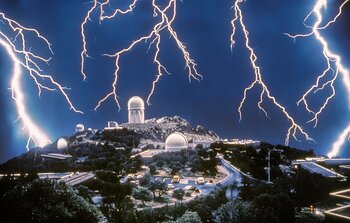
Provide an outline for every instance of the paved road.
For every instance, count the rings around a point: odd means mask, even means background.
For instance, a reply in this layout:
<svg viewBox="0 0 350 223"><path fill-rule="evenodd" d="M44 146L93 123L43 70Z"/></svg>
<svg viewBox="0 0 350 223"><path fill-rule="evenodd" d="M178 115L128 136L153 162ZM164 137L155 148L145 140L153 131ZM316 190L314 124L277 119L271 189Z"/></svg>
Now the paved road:
<svg viewBox="0 0 350 223"><path fill-rule="evenodd" d="M234 177L236 178L238 183L241 183L242 179L242 176L244 176L250 179L256 181L265 182L267 181L257 179L243 172L238 168L232 165L230 162L223 158L224 157L220 155L218 156L217 156L221 162L222 165L229 171L236 176ZM232 183L232 179L228 179L228 181L222 183L227 184L223 186L225 186L230 185L228 184Z"/></svg>

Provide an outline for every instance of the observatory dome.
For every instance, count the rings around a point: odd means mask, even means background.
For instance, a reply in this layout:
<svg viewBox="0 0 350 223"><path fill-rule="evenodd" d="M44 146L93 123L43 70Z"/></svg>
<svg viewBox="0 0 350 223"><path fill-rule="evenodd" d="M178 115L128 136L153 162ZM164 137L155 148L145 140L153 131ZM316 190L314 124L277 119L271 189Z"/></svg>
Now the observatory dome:
<svg viewBox="0 0 350 223"><path fill-rule="evenodd" d="M86 129L85 128L83 124L77 124L75 130L76 133L81 132L82 132Z"/></svg>
<svg viewBox="0 0 350 223"><path fill-rule="evenodd" d="M141 98L137 96L134 96L130 98L128 102L128 110L136 109L139 110L139 109L144 110L145 106L144 107L144 102Z"/></svg>
<svg viewBox="0 0 350 223"><path fill-rule="evenodd" d="M186 137L186 136L181 133L177 132L175 132L168 136L165 143L165 147L166 151L171 152L177 151L181 151L183 149L187 149L188 147L188 141Z"/></svg>
<svg viewBox="0 0 350 223"><path fill-rule="evenodd" d="M62 149L66 149L68 147L68 143L67 142L64 138L60 138L57 142L57 149L62 150Z"/></svg>

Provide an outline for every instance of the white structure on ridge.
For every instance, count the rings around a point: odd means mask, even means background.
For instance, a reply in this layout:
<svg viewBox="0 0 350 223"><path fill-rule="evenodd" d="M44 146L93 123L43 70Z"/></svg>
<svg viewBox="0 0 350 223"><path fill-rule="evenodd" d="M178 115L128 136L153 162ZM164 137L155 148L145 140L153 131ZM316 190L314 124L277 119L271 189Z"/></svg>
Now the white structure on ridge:
<svg viewBox="0 0 350 223"><path fill-rule="evenodd" d="M103 129L108 130L122 129L122 127L120 127L118 123L114 121L108 121L107 125L108 126Z"/></svg>
<svg viewBox="0 0 350 223"><path fill-rule="evenodd" d="M144 111L145 109L144 102L141 98L137 96L134 96L130 98L128 102L128 122L131 123L144 123Z"/></svg>
<svg viewBox="0 0 350 223"><path fill-rule="evenodd" d="M83 132L85 129L84 125L82 124L77 124L75 130L76 133Z"/></svg>
<svg viewBox="0 0 350 223"><path fill-rule="evenodd" d="M175 132L168 136L165 143L165 150L168 152L175 152L180 151L184 149L188 149L188 141L186 137L186 136L181 133L177 132Z"/></svg>
<svg viewBox="0 0 350 223"><path fill-rule="evenodd" d="M68 143L64 138L60 138L57 142L57 149L59 150L66 149L68 147Z"/></svg>

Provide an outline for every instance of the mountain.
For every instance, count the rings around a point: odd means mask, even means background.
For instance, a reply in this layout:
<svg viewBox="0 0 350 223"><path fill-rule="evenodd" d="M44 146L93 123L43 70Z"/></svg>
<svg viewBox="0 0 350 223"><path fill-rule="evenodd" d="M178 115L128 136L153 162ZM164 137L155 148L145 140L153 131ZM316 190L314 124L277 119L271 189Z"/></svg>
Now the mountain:
<svg viewBox="0 0 350 223"><path fill-rule="evenodd" d="M133 130L141 135L142 135L142 140L147 141L161 142L165 142L166 138L173 132L179 132L185 135L188 140L192 140L196 142L201 142L216 141L221 138L214 132L207 129L202 126L198 125L194 127L186 120L178 116L170 117L166 116L158 119L149 119L144 122L146 123L141 124L127 123L121 124L121 128L122 127Z"/></svg>
<svg viewBox="0 0 350 223"><path fill-rule="evenodd" d="M95 159L104 159L101 148L111 146L115 149L121 147L132 148L135 146L144 147L153 144L162 145L170 134L175 132L179 132L185 135L188 140L208 145L214 141L218 141L220 138L216 133L198 125L194 127L186 120L178 116L173 117L164 117L157 119L151 119L147 120L142 124L131 124L127 123L119 125L124 129L106 130L98 130L94 131L88 130L77 133L71 136L64 137L67 141L69 146L67 150L61 151L57 149L57 141L42 148L34 148L27 152L19 156L9 160L5 163L0 165L0 172L14 171L47 170L54 171L58 163L63 163L68 169L69 165L65 161L59 162L55 160L45 162L41 155L49 153L57 153L68 152L74 159L83 156L91 156Z"/></svg>

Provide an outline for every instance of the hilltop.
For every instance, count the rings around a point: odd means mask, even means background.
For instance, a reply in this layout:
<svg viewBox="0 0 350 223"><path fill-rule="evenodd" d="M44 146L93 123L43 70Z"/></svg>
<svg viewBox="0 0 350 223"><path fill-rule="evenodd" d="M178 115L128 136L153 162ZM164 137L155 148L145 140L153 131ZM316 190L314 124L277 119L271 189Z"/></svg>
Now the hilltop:
<svg viewBox="0 0 350 223"><path fill-rule="evenodd" d="M193 126L186 120L178 116L170 117L166 116L158 119L155 118L146 120L144 124L133 124L127 123L121 124L122 127L133 130L137 133L141 135L143 140L145 141L164 142L169 135L174 132L181 132L186 136L188 140L205 142L208 141L215 141L220 140L220 137L214 132L203 127L199 125Z"/></svg>

